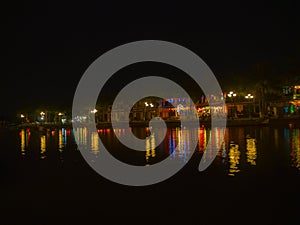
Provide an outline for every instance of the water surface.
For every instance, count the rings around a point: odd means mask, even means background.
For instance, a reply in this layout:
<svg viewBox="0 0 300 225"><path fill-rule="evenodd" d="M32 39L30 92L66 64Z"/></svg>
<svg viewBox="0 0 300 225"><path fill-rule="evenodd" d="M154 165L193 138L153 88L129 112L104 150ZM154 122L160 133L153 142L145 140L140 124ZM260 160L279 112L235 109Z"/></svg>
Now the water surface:
<svg viewBox="0 0 300 225"><path fill-rule="evenodd" d="M255 224L275 224L279 221L288 224L293 224L298 219L300 196L300 129L260 127L234 127L226 129L225 138L221 141L219 129L203 129L193 132L178 128L168 128L166 139L155 149L155 136L151 136L146 143L144 152L137 152L123 147L116 137L124 134L124 130L101 129L94 133L90 133L84 128L73 130L65 129L47 130L42 132L34 129L11 130L5 129L0 130L1 144L1 209L4 214L30 215L34 217L45 216L72 216L76 215L97 216L144 216L155 218L159 216L168 217L193 217L197 220L206 221L230 222L234 217L243 219L243 223L249 222L247 218L255 220ZM179 158L182 163L186 163L188 156L193 156L185 167L173 177L161 183L144 187L132 187L116 184L103 178L91 169L83 159L74 140L74 132L80 136L80 142L89 145L93 154L101 157L100 138L109 151L118 159L134 165L145 166L153 164L168 157L173 158ZM211 166L205 171L200 173L197 169L200 159L204 157L212 157L204 150L209 139L219 150L218 154ZM138 137L143 138L149 135L149 128L133 128L133 133ZM189 148L189 138L199 138L196 150ZM181 145L180 151L174 148Z"/></svg>

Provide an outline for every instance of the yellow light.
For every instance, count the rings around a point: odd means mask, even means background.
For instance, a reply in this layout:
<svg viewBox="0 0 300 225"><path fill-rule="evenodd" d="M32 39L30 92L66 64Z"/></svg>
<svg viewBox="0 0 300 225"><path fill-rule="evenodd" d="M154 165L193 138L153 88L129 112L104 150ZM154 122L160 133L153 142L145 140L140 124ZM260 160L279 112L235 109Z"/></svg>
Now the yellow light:
<svg viewBox="0 0 300 225"><path fill-rule="evenodd" d="M300 142L299 135L300 137L299 131L298 129L294 129L292 134L291 149L292 165L298 169L299 171L300 169Z"/></svg>
<svg viewBox="0 0 300 225"><path fill-rule="evenodd" d="M254 138L249 138L251 139L247 139L246 150L247 148L246 156L247 154L247 162L248 162L252 165L256 165L257 152L256 147L256 142Z"/></svg>
<svg viewBox="0 0 300 225"><path fill-rule="evenodd" d="M145 152L146 166L149 165L149 159L150 157L155 158L156 156L155 143L155 139L154 135L149 136L146 140L145 150L146 150Z"/></svg>
<svg viewBox="0 0 300 225"><path fill-rule="evenodd" d="M24 155L25 155L25 130L22 130L21 133L21 154Z"/></svg>
<svg viewBox="0 0 300 225"><path fill-rule="evenodd" d="M46 153L46 137L44 134L42 137L41 135L41 139L40 142L41 140L40 151L41 149L40 154L41 154L40 158L42 159L46 158L45 151Z"/></svg>
<svg viewBox="0 0 300 225"><path fill-rule="evenodd" d="M230 144L229 155L229 164L230 162L229 174L227 175L231 176L235 176L236 173L240 172L238 164L239 164L240 156L239 145L235 144Z"/></svg>
<svg viewBox="0 0 300 225"><path fill-rule="evenodd" d="M62 152L63 150L63 138L62 131L60 128L59 132L59 136L58 147L59 152Z"/></svg>
<svg viewBox="0 0 300 225"><path fill-rule="evenodd" d="M93 153L93 154L97 155L99 152L99 137L97 132L93 132L91 135L91 149Z"/></svg>

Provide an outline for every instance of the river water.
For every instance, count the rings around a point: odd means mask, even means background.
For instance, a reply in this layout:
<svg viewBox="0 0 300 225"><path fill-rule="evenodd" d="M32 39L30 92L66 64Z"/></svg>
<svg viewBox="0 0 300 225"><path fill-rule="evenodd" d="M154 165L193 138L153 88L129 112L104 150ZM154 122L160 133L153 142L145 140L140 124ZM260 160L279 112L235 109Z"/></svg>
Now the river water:
<svg viewBox="0 0 300 225"><path fill-rule="evenodd" d="M261 127L234 127L226 129L224 141L220 137L220 130L216 128L212 130L206 128L197 131L195 137L188 131L180 128L168 128L166 139L155 149L155 137L151 135L145 145L145 151L138 152L127 149L118 141L118 136L124 135L125 130L100 129L94 133L89 133L85 127L76 130L64 129L41 131L33 129L0 129L1 151L1 210L4 215L20 215L32 218L59 217L72 218L76 215L82 215L97 220L103 217L127 216L156 218L160 217L178 220L193 218L193 221L198 220L197 224L231 223L254 224L299 224L300 184L300 129ZM106 147L117 159L134 165L145 166L153 164L168 157L177 158L187 165L175 175L166 181L151 186L139 187L133 187L116 184L103 178L90 168L81 155L74 140L74 132L78 135L80 144L88 144L91 148L92 153L101 157L100 138ZM204 151L209 138L219 150L218 155L208 169L202 172L197 169L201 158L210 156ZM145 138L149 133L149 128L132 128L132 132L138 137ZM196 149L189 149L189 138L197 138L198 142ZM181 145L180 151L174 148ZM189 156L193 156L188 163Z"/></svg>

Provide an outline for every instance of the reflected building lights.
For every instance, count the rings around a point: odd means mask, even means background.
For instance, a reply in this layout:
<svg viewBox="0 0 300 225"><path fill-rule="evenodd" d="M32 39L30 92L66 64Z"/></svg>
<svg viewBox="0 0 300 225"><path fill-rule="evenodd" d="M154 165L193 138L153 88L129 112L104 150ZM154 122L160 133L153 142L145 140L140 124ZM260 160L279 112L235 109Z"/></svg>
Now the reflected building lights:
<svg viewBox="0 0 300 225"><path fill-rule="evenodd" d="M151 157L153 157L153 159L156 155L155 144L155 139L154 135L152 135L150 136L151 142Z"/></svg>
<svg viewBox="0 0 300 225"><path fill-rule="evenodd" d="M176 143L177 145L176 141L177 137L176 136L176 130L174 129L170 129L168 132L168 141L169 153L171 156L174 152L175 155L175 151L174 151L176 147Z"/></svg>
<svg viewBox="0 0 300 225"><path fill-rule="evenodd" d="M213 151L205 150L209 138L214 149L219 151L215 161L212 165L214 167L221 165L227 175L231 176L235 176L240 172L241 168L252 170L248 172L260 171L261 167L256 167L261 163L265 160L259 156L261 150L263 155L262 147L268 142L260 138L265 128L255 130L245 128L243 132L239 129L233 128L227 129L223 140L221 135L223 129L215 128L211 129L202 127L199 129L192 130L181 128L168 128L166 137L156 149L155 146L158 136L163 134L160 130L153 134L147 129L140 132L141 135L150 133L145 142L145 153L140 153L133 156L138 157L139 163L150 165L163 158L170 156L171 160L179 159L180 163L185 162L194 151L190 146L191 140L198 141L199 150L204 152L197 153L197 157L201 156L203 160L208 160L214 156ZM100 143L99 136L104 137L107 145L111 147L114 151L118 151L117 140L113 133L119 136L125 135L126 129L116 129L115 131L107 129L99 129L98 132L87 132L87 129L82 127L73 130L69 129L58 129L46 132L34 130L30 135L30 129L20 129L18 134L18 154L27 160L37 156L41 159L49 159L54 156L60 158L71 155L71 151L78 149L74 142L73 133L78 138L78 144L85 145L90 147L89 151L96 157L100 155ZM287 129L279 128L270 131L270 140L272 148L282 148L289 151L279 153L283 156L280 162L285 166L293 166L294 170L300 171L300 129ZM227 164L223 166L222 162ZM55 155L52 151L56 151ZM277 154L275 150L273 154ZM261 139L264 142L260 143Z"/></svg>
<svg viewBox="0 0 300 225"><path fill-rule="evenodd" d="M178 139L178 150L177 148L178 153L178 157L182 159L183 159L184 162L187 162L187 143L186 143L189 138L189 130L182 130L178 129L177 131Z"/></svg>
<svg viewBox="0 0 300 225"><path fill-rule="evenodd" d="M63 151L63 134L61 133L63 133L61 129L59 131L58 140L59 138L58 145L58 149L61 154Z"/></svg>
<svg viewBox="0 0 300 225"><path fill-rule="evenodd" d="M206 149L207 141L207 132L205 128L200 128L199 133L199 149L200 151L204 151L205 147Z"/></svg>
<svg viewBox="0 0 300 225"><path fill-rule="evenodd" d="M189 142L190 144L191 132L190 134L191 131L186 129L176 128L177 129L172 129L168 137L169 137L169 153L171 158L179 158L185 162L187 162L187 159L190 153L188 150L190 149ZM193 137L196 138L199 133L195 132Z"/></svg>
<svg viewBox="0 0 300 225"><path fill-rule="evenodd" d="M20 141L21 153L22 155L26 155L26 152L29 148L30 138L31 132L30 134L30 129L26 129L26 132L25 129L22 129L20 133Z"/></svg>
<svg viewBox="0 0 300 225"><path fill-rule="evenodd" d="M78 129L74 130L74 136L75 134L77 138L79 143L78 144L86 145L87 143L87 128L76 128Z"/></svg>
<svg viewBox="0 0 300 225"><path fill-rule="evenodd" d="M64 128L62 128L62 134L63 144L65 147L67 142L66 133L66 129Z"/></svg>
<svg viewBox="0 0 300 225"><path fill-rule="evenodd" d="M291 150L292 166L300 170L300 130L298 129L294 129L292 135L291 146Z"/></svg>
<svg viewBox="0 0 300 225"><path fill-rule="evenodd" d="M146 139L146 142L145 151L146 149L145 153L145 157L147 165L148 165L148 163L150 155L150 143L149 139Z"/></svg>
<svg viewBox="0 0 300 225"><path fill-rule="evenodd" d="M256 140L253 138L250 138L246 139L246 150L247 150L246 154L247 158L247 162L251 164L252 165L256 165L257 153L256 144Z"/></svg>
<svg viewBox="0 0 300 225"><path fill-rule="evenodd" d="M23 155L27 154L24 152L26 151L25 148L25 130L24 129L20 132L21 140L21 154Z"/></svg>
<svg viewBox="0 0 300 225"><path fill-rule="evenodd" d="M151 134L146 140L145 148L146 152L145 150L145 155L146 165L150 165L149 164L150 157L153 158L156 156L155 143L155 139L154 134Z"/></svg>
<svg viewBox="0 0 300 225"><path fill-rule="evenodd" d="M236 173L240 172L239 168L240 158L240 154L241 154L239 150L239 145L237 144L231 143L230 145L229 154L228 152L229 160L229 171L228 175L231 176L235 176Z"/></svg>
<svg viewBox="0 0 300 225"><path fill-rule="evenodd" d="M91 135L91 149L93 154L97 155L99 152L99 137L97 132L92 132Z"/></svg>
<svg viewBox="0 0 300 225"><path fill-rule="evenodd" d="M46 153L45 155L46 151L46 136L44 135L42 135L40 139L40 157L41 159L45 159L46 157Z"/></svg>
<svg viewBox="0 0 300 225"><path fill-rule="evenodd" d="M217 155L221 156L222 150L223 150L225 145L224 141L221 137L223 130L224 129L219 128L215 128L212 130L210 130L210 134L208 136L210 142L210 146L206 146L205 145L205 150L203 153L203 157L202 155L203 160L207 160L215 157L217 151ZM206 145L206 143L204 144ZM201 130L200 131L201 133ZM207 138L206 139L207 141Z"/></svg>
<svg viewBox="0 0 300 225"><path fill-rule="evenodd" d="M176 138L178 141L177 147L177 151L176 153L175 150L173 155L184 159L185 152L184 149L184 138L182 134L183 131L181 130L176 129L176 134L177 138Z"/></svg>

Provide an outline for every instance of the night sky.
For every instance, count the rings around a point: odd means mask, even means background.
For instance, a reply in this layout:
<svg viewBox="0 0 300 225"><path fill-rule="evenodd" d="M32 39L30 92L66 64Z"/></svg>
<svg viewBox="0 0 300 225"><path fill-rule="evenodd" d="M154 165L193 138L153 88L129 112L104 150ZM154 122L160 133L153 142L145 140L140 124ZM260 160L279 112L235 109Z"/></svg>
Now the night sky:
<svg viewBox="0 0 300 225"><path fill-rule="evenodd" d="M231 81L236 74L240 76L249 76L254 66L259 63L275 66L278 76L285 74L300 74L295 65L300 65L299 55L300 47L300 24L299 3L295 1L268 2L270 3L248 1L248 3L230 3L226 1L219 3L192 4L185 1L165 1L161 3L151 1L135 3L119 3L112 1L103 1L96 3L73 3L31 2L25 1L23 3L1 7L4 14L2 32L4 38L3 45L4 62L2 67L1 84L1 116L12 116L26 106L39 107L46 105L70 105L78 82L86 69L100 55L114 47L133 41L149 39L156 39L174 42L184 46L198 54L209 66L222 82ZM158 67L153 73L158 71Z"/></svg>

